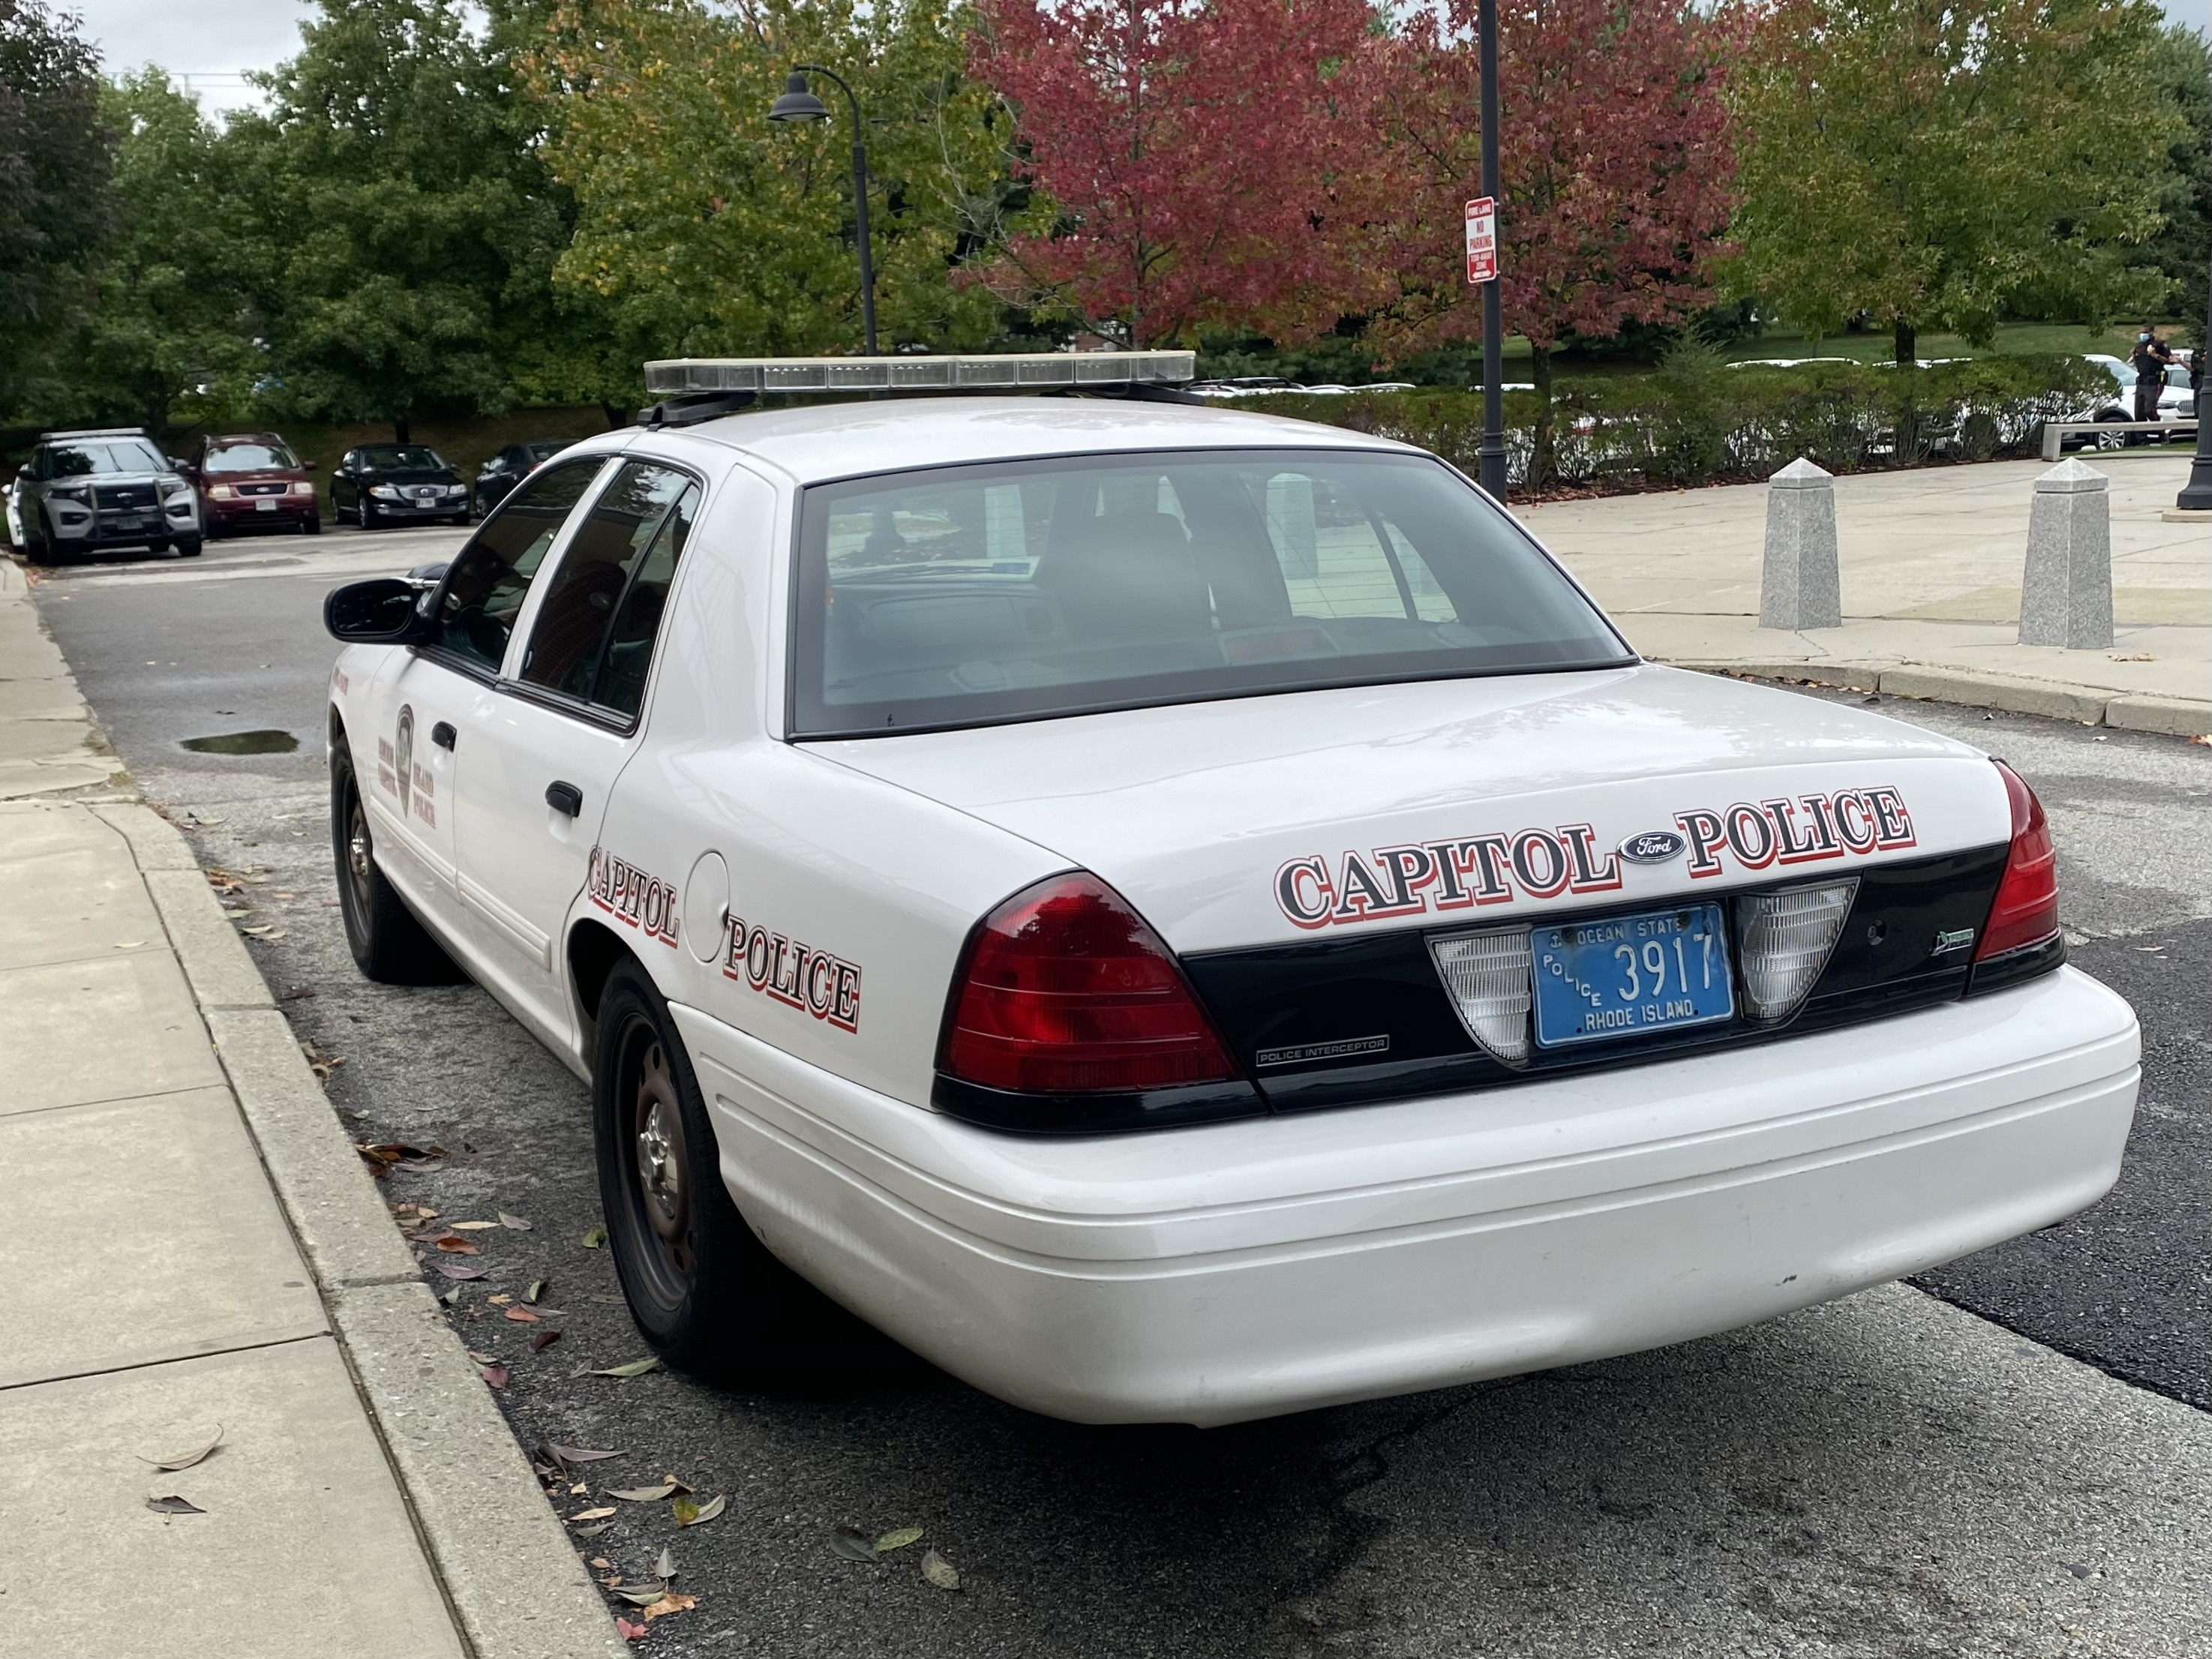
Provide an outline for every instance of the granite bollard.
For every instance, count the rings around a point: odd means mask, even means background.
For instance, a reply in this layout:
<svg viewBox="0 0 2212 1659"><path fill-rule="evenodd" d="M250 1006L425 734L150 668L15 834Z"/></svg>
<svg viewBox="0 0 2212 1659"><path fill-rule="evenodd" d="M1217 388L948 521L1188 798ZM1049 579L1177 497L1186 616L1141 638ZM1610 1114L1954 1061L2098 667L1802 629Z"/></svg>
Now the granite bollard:
<svg viewBox="0 0 2212 1659"><path fill-rule="evenodd" d="M1842 622L1832 475L1808 459L1800 457L1770 477L1759 625L1764 629L1798 629L1838 627Z"/></svg>
<svg viewBox="0 0 2212 1659"><path fill-rule="evenodd" d="M2032 506L2018 637L2021 643L2075 649L2105 649L2113 643L2110 507L2107 477L2078 459L2067 459L2037 477Z"/></svg>

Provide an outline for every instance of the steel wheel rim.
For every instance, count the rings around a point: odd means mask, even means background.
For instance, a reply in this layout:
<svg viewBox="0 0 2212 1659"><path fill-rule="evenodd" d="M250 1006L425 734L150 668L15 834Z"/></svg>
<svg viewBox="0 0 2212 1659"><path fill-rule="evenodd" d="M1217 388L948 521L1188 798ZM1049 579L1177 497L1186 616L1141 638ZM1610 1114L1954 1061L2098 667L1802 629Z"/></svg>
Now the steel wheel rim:
<svg viewBox="0 0 2212 1659"><path fill-rule="evenodd" d="M673 1306L687 1294L695 1264L687 1146L679 1090L666 1048L652 1024L638 1018L622 1046L623 1062L617 1076L622 1152L638 1264L651 1282L655 1298Z"/></svg>
<svg viewBox="0 0 2212 1659"><path fill-rule="evenodd" d="M374 868L373 843L358 790L349 792L344 857L346 865L345 876L358 913L367 916L370 897L370 883Z"/></svg>

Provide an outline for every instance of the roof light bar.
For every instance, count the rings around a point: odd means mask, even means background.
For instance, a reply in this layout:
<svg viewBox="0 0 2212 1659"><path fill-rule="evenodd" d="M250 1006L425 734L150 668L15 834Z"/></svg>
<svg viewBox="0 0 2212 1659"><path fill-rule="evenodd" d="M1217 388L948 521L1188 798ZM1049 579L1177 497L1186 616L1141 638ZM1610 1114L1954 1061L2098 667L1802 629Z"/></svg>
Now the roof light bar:
<svg viewBox="0 0 2212 1659"><path fill-rule="evenodd" d="M696 393L744 392L780 394L866 392L1024 391L1068 387L1178 385L1195 379L1195 352L1191 349L861 357L686 359L649 362L645 367L647 389L657 397Z"/></svg>

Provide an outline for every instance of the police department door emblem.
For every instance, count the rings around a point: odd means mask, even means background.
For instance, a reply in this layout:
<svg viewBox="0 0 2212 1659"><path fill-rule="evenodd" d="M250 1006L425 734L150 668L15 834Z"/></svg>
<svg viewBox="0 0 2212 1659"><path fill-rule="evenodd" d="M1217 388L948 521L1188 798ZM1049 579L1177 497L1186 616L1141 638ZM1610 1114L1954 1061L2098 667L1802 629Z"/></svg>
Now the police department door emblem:
<svg viewBox="0 0 2212 1659"><path fill-rule="evenodd" d="M1671 831L1662 830L1644 832L1632 836L1620 843L1619 851L1621 857L1632 862L1641 864L1655 864L1665 862L1680 854L1686 844L1684 836Z"/></svg>
<svg viewBox="0 0 2212 1659"><path fill-rule="evenodd" d="M411 705L402 705L398 714L394 741L394 767L400 813L403 818L407 815L410 803L413 744L415 718Z"/></svg>

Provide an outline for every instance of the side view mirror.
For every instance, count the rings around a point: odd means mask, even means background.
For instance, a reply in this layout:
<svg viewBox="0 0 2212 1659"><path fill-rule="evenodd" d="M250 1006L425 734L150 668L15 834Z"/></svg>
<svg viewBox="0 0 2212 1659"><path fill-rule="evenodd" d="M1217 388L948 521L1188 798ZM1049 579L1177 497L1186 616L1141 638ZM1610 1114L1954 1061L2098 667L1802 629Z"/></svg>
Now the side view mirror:
<svg viewBox="0 0 2212 1659"><path fill-rule="evenodd" d="M378 578L344 585L328 593L324 603L324 625L331 636L344 643L410 643L428 637L430 618L416 602L428 598L428 590L418 584L398 578Z"/></svg>

